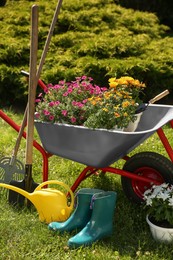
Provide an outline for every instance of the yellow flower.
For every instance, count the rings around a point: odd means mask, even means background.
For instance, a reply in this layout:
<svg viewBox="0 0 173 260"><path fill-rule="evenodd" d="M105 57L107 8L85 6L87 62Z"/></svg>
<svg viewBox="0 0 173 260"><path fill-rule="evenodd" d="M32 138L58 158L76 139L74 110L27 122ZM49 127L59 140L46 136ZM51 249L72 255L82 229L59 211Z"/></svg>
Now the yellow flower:
<svg viewBox="0 0 173 260"><path fill-rule="evenodd" d="M114 78L110 78L109 81L110 88L116 88L118 85L129 86L129 85L133 87L138 87L136 88L140 87L142 88L146 87L145 84L141 83L139 80L132 78L134 77L127 76L123 76L118 79Z"/></svg>
<svg viewBox="0 0 173 260"><path fill-rule="evenodd" d="M120 85L128 85L128 81L126 79L122 78L121 77L118 81L117 79L117 83Z"/></svg>
<svg viewBox="0 0 173 260"><path fill-rule="evenodd" d="M129 106L130 104L130 102L129 101L126 101L122 102L122 107L124 108Z"/></svg>
<svg viewBox="0 0 173 260"><path fill-rule="evenodd" d="M124 116L127 117L128 115L127 111L126 113L125 111Z"/></svg>
<svg viewBox="0 0 173 260"><path fill-rule="evenodd" d="M108 112L108 109L106 108L102 108L103 111Z"/></svg>
<svg viewBox="0 0 173 260"><path fill-rule="evenodd" d="M111 78L107 81L112 82L113 82L117 79L115 78Z"/></svg>
<svg viewBox="0 0 173 260"><path fill-rule="evenodd" d="M92 102L91 100L91 104L95 106L97 103L94 99Z"/></svg>
<svg viewBox="0 0 173 260"><path fill-rule="evenodd" d="M104 94L104 97L107 99L109 99L113 94L108 91L107 90Z"/></svg>
<svg viewBox="0 0 173 260"><path fill-rule="evenodd" d="M136 102L134 102L136 101L132 99L131 101L131 105L135 105Z"/></svg>
<svg viewBox="0 0 173 260"><path fill-rule="evenodd" d="M118 96L121 98L123 96L122 93L117 91L116 94Z"/></svg>
<svg viewBox="0 0 173 260"><path fill-rule="evenodd" d="M113 82L113 81L109 83L110 88L115 88L119 85L118 84L117 82Z"/></svg>

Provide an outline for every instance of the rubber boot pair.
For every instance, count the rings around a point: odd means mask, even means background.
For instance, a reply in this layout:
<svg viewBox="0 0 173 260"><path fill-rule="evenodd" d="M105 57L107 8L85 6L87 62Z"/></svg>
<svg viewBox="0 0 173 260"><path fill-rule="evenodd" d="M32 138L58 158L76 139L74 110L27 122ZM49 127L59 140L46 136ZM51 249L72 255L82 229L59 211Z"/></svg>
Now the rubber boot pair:
<svg viewBox="0 0 173 260"><path fill-rule="evenodd" d="M74 212L67 221L62 223L58 222L53 222L49 224L48 228L57 231L61 232L66 231L71 231L75 229L82 229L79 233L69 239L68 244L69 247L78 248L76 247L90 245L94 242L104 237L112 235L113 225L113 219L117 196L116 192L109 191L107 192L102 190L94 189L81 189L77 195L77 206Z"/></svg>

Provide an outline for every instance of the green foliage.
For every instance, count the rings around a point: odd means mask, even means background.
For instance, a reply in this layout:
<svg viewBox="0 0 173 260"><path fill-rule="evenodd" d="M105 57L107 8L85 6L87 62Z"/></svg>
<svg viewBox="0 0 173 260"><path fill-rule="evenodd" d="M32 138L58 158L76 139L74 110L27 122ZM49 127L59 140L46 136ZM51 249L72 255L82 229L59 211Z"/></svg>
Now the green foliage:
<svg viewBox="0 0 173 260"><path fill-rule="evenodd" d="M108 86L108 78L114 76L115 74L119 77L127 75L137 78L147 84L146 95L146 101L164 89L172 90L173 72L172 68L173 60L172 55L173 39L166 35L170 28L159 24L159 20L154 14L126 9L115 4L113 0L95 0L89 1L85 0L81 1L77 0L72 1L64 0L43 69L41 77L45 82L54 84L63 79L69 81L74 80L76 76L80 76L85 75L93 77L97 85L104 86ZM27 90L20 73L21 69L29 70L30 21L31 6L36 3L39 5L39 53L38 58L40 58L53 16L56 4L53 0L31 1L18 0L16 5L16 1L8 1L5 7L0 9L1 24L0 67L0 89L4 97L0 99L0 106L5 105L15 100L26 101L27 95ZM8 89L8 94L4 94L6 89Z"/></svg>
<svg viewBox="0 0 173 260"><path fill-rule="evenodd" d="M147 11L157 13L158 16L161 22L162 23L163 23L170 26L172 29L173 27L173 17L172 13L173 9L173 2L170 0L151 0L153 1L147 0L115 0L115 3L118 3L123 6L127 8L132 8L136 10Z"/></svg>

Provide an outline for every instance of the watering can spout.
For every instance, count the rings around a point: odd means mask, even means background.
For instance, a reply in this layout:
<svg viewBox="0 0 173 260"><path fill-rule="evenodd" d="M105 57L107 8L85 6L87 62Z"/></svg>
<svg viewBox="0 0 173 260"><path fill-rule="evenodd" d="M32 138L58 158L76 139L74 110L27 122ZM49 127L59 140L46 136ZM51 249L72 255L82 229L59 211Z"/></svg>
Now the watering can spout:
<svg viewBox="0 0 173 260"><path fill-rule="evenodd" d="M65 221L70 215L73 209L74 203L74 196L70 188L65 184L61 182L51 180L53 181L47 181L42 183L31 193L26 192L26 191L11 185L0 183L0 187L3 187L14 191L17 192L25 197L33 203L38 212L40 221L48 223L55 221ZM68 205L68 203L66 195L62 192L56 189L52 188L41 188L49 184L58 184L64 187L68 190L71 197L70 205Z"/></svg>
<svg viewBox="0 0 173 260"><path fill-rule="evenodd" d="M15 186L3 183L0 183L0 187L6 188L10 190L14 191L22 195L28 199L30 200L29 193L26 191Z"/></svg>

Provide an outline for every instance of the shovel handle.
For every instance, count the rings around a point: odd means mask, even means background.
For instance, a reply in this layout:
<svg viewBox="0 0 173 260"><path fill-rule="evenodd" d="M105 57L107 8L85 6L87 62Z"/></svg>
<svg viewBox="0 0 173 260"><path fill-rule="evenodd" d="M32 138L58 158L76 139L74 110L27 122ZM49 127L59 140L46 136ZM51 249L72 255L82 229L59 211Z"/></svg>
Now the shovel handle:
<svg viewBox="0 0 173 260"><path fill-rule="evenodd" d="M26 146L26 164L32 164L33 141L34 131L34 118L35 106L36 86L37 82L36 81L37 61L38 40L38 8L37 4L32 6L31 17L31 30L30 51L30 70L29 83L28 104L27 126L27 136L26 141L27 139Z"/></svg>
<svg viewBox="0 0 173 260"><path fill-rule="evenodd" d="M40 62L38 68L36 81L38 82L42 69L46 56L48 50L55 26L60 10L62 4L62 0L58 0L58 3L56 7L52 21L47 38L45 43L44 50L43 50ZM26 124L27 120L27 116L28 104L27 104L26 108L22 122L18 135L14 149L12 155L11 162L10 162L12 165L17 155L19 148L22 137Z"/></svg>
<svg viewBox="0 0 173 260"><path fill-rule="evenodd" d="M164 97L170 93L168 92L170 91L166 90L162 92L153 98L149 101L149 104L152 104Z"/></svg>

